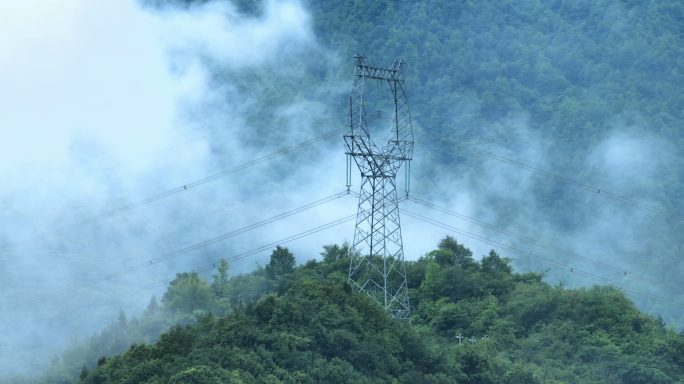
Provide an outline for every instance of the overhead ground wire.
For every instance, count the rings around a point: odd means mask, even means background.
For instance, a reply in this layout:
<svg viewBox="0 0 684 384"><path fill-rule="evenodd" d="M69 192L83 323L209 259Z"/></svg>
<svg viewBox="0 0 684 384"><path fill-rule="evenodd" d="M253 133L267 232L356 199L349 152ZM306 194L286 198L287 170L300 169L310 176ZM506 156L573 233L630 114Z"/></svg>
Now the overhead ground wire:
<svg viewBox="0 0 684 384"><path fill-rule="evenodd" d="M288 243L344 223L356 218L356 213L331 222L288 237L272 243L264 245L246 252L235 255L229 258L224 258L226 261L231 262L242 259L271 248L274 246ZM65 317L80 311L88 309L115 301L116 298L142 292L168 284L176 278L174 277L116 295L108 300L103 301L99 301L48 317L36 321L19 327L13 330L1 333L7 335L15 333L21 330L46 321L61 317ZM201 273L215 268L220 262L220 260L215 262L193 270L192 272Z"/></svg>
<svg viewBox="0 0 684 384"><path fill-rule="evenodd" d="M555 261L549 260L533 254L510 246L457 228L444 223L400 208L401 214L457 233L463 236L471 238L510 252L529 257L547 264L551 265L556 268L583 276L605 284L610 284L628 291L657 301L675 306L684 309L684 304L655 295L637 288L632 288L611 280L581 270ZM400 198L397 202L402 202L408 200L417 200L413 198ZM359 193L351 192L352 195L359 197Z"/></svg>
<svg viewBox="0 0 684 384"><path fill-rule="evenodd" d="M79 285L74 286L37 298L25 301L20 304L12 306L3 310L2 313L10 312L19 308L56 298L66 293L89 287L101 282L139 270L187 253L219 242L285 218L320 205L327 203L348 194L344 191L313 202L297 208L250 225L224 234L164 255L107 275L101 277Z"/></svg>
<svg viewBox="0 0 684 384"><path fill-rule="evenodd" d="M408 216L457 233L464 236L472 238L508 251L532 258L553 266L562 270L568 270L567 266L506 245L459 229L438 221L401 209L402 213ZM225 260L230 262L241 259L270 248L274 246L293 241L351 220L356 219L356 213L321 226L312 229L234 256ZM49 320L70 315L70 314L110 302L119 297L149 290L167 284L176 278L168 279L117 295L112 299L105 301L100 301L42 319L25 326L26 327ZM682 308L684 305L638 289L627 287L615 282L572 267L571 272L603 283L607 283L631 292L651 299ZM200 273L217 267L218 261L194 270L192 272ZM25 327L11 331L4 334L15 333ZM359 197L356 193L351 194ZM407 199L398 199L402 201Z"/></svg>
<svg viewBox="0 0 684 384"><path fill-rule="evenodd" d="M423 200L412 197L410 199L421 205L449 215L475 224L489 229L530 243L537 246L559 253L568 257L582 261L617 273L624 276L628 276L662 288L671 291L675 290L680 293L684 293L684 291L672 285L666 285L660 282L608 264L571 252L546 244L534 239L503 229L482 221L457 212L452 211L446 208L440 207Z"/></svg>
<svg viewBox="0 0 684 384"><path fill-rule="evenodd" d="M435 220L401 209L402 214L413 218L454 232L459 234L508 251L537 260L554 267L569 272L574 273L605 284L607 283L628 291L657 301L684 309L684 304L661 297L636 288L628 287L614 281L574 268L569 267L565 265L512 247L507 245L454 227L436 220Z"/></svg>
<svg viewBox="0 0 684 384"><path fill-rule="evenodd" d="M166 191L124 206L96 215L86 219L33 236L17 242L6 245L2 249L6 249L30 242L80 226L95 222L99 220L117 215L134 209L147 204L178 194L215 180L267 161L271 159L300 149L317 142L333 136L343 131L343 129L338 129L325 134L262 157L241 165L206 177Z"/></svg>

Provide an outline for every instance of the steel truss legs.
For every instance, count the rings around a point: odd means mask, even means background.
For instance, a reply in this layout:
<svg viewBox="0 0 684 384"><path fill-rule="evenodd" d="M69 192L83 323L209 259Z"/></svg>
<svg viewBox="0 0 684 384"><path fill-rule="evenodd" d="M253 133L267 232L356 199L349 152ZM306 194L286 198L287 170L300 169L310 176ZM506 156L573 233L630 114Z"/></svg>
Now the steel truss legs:
<svg viewBox="0 0 684 384"><path fill-rule="evenodd" d="M353 246L363 254L357 258L353 258L350 263L349 282L357 291L365 292L383 306L394 318L410 320L410 311L396 188L396 174L403 163L411 160L414 145L408 101L405 90L404 65L401 60L396 60L389 69L367 65L363 54L356 54L354 76L345 125L346 129L344 136L346 153L357 165L361 171L362 181ZM368 79L388 83L393 102L390 137L382 147L375 144L368 133L364 101L364 94Z"/></svg>
<svg viewBox="0 0 684 384"><path fill-rule="evenodd" d="M396 179L392 177L369 177L363 176L354 238L354 247L364 255L352 260L350 267L349 282L358 291L366 292L385 308L394 318L410 320L409 294L406 279L401 231L396 186Z"/></svg>

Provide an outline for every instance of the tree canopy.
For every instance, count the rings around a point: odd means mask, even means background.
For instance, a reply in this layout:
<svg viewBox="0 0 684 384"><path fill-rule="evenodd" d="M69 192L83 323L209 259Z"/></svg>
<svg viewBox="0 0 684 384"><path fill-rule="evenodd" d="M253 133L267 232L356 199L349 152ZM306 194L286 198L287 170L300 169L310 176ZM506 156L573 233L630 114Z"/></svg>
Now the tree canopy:
<svg viewBox="0 0 684 384"><path fill-rule="evenodd" d="M468 263L456 263L452 249L438 249L406 264L412 307L411 324L393 319L366 294L353 292L345 280L352 251L343 256L314 261L273 272L267 268L228 277L228 264L221 263L212 283L194 273L180 273L168 288L160 304L153 298L141 317L128 320L123 312L111 326L84 345L77 345L56 358L44 382L115 383L442 383L675 383L684 375L684 335L665 325L661 319L640 312L621 290L608 286L574 289L545 283L540 272L517 273L511 266L511 261L492 250L479 261L473 259L471 251L451 237L444 237L438 246L457 249ZM291 265L292 252L280 246L271 254L271 263ZM345 247L329 245L323 248L323 256Z"/></svg>

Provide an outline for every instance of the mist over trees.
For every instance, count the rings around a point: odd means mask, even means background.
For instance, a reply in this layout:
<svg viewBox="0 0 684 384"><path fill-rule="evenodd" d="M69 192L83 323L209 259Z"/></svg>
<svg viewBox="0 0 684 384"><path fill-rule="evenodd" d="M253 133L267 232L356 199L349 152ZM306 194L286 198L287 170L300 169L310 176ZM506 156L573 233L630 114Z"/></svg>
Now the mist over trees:
<svg viewBox="0 0 684 384"><path fill-rule="evenodd" d="M639 311L620 289L603 286L575 289L543 282L544 274L514 272L509 260L492 250L478 262L470 250L448 235L439 244L439 248L406 265L412 308L412 326L393 319L368 295L353 293L346 280L350 258L359 254L337 252L346 246L324 246L322 262L312 259L302 265L279 269L265 268L227 278L228 263L222 262L211 283L193 273L179 273L158 304L154 297L142 315L128 320L125 315L84 344L76 345L53 359L52 367L42 383L226 383L528 383L674 383L684 375L684 335L657 318ZM291 266L289 249L280 246L272 251L270 266L284 263Z"/></svg>
<svg viewBox="0 0 684 384"><path fill-rule="evenodd" d="M586 1L455 1L435 0L359 1L303 0L315 40L301 44L294 40L274 48L274 60L259 66L231 66L209 51L198 54L207 70L214 105L233 105L247 127L234 145L261 150L276 142L286 144L342 126L354 53L364 52L372 64L387 66L398 57L407 63L407 85L416 140L414 194L450 204L464 200L474 217L661 282L666 288L653 287L626 274L609 278L626 287L642 290L676 302L684 302L684 258L682 172L684 101L684 4L664 0ZM313 255L295 255L285 247L278 247L268 263L249 273L232 273L227 263L221 263L211 279L184 271L140 313L120 313L110 326L56 354L41 382L238 382L415 382L533 383L537 382L676 383L682 375L684 312L679 308L586 280L567 272L588 264L553 254L544 255L569 267L560 271L522 257L506 258L495 251L474 253L455 239L446 236L432 253L407 255L414 328L398 328L363 295L349 295L346 279L350 257L357 257L349 245L326 245L317 261L295 264ZM671 213L661 216L472 153L448 140L469 144L550 172L612 192ZM215 2L199 0L139 0L146 11L163 17L168 9L190 12ZM233 0L242 21L263 20L274 1ZM274 163L271 181L288 187L301 182L289 178L296 162ZM231 150L208 143L216 168L232 166ZM273 189L260 175L249 174L249 194L268 195ZM87 242L58 240L56 249L74 249ZM299 164L313 170L317 160L310 151ZM177 227L186 229L196 224L187 220Z"/></svg>
<svg viewBox="0 0 684 384"><path fill-rule="evenodd" d="M413 125L416 132L415 193L450 203L467 194L473 215L566 249L663 282L675 289L655 288L626 277L615 277L615 282L674 300L684 300L684 288L679 277L684 271L682 225L682 166L684 97L679 90L684 81L683 5L662 0L640 1L519 1L475 2L434 0L341 2L308 0L301 3L309 11L316 44L305 49L290 47L292 55L283 55L282 61L260 72L239 70L213 63L217 87L228 77L236 78L238 92L258 98L248 119L257 133L251 141L285 137L281 119L270 112L288 107L292 100L305 100L318 113L305 117L320 127L338 126L343 115L354 53L363 52L374 65L389 65L397 58L405 61ZM543 177L468 151L453 142L469 144L563 177L597 187L595 193L575 188L559 179ZM634 296L640 306L651 313L661 313L670 323L684 324L684 313L679 309ZM264 1L233 1L234 6L248 19L264 18L271 3ZM664 216L601 196L601 189L667 212ZM192 9L203 6L203 1L142 2L150 7ZM553 280L567 280L570 285L593 283L554 269L548 273ZM575 268L593 268L586 264L549 254L552 259ZM517 259L518 267L537 270L548 267L535 261ZM320 97L320 89L331 89L331 97Z"/></svg>

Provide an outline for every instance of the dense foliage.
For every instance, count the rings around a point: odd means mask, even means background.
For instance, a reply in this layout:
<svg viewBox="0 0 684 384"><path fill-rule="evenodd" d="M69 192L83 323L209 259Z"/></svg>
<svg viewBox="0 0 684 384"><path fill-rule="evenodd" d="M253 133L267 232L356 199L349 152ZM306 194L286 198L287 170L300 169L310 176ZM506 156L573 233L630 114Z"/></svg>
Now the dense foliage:
<svg viewBox="0 0 684 384"><path fill-rule="evenodd" d="M73 348L57 359L45 382L54 383L104 383L534 383L674 383L684 376L684 335L664 326L663 321L640 312L621 290L600 285L587 289L568 289L542 282L543 274L514 272L509 260L492 251L477 262L469 249L446 236L436 250L406 264L412 303L412 327L392 319L370 297L355 292L345 283L350 257L360 257L346 246L325 246L321 261L312 260L295 268L288 249L280 247L273 252L269 266L228 278L228 264L223 262L211 283L193 273L181 273L169 286L159 305L154 299L141 317L129 321L123 316L89 344ZM131 347L119 356L108 356L126 342ZM157 341L154 334L165 329Z"/></svg>
<svg viewBox="0 0 684 384"><path fill-rule="evenodd" d="M684 116L684 3L663 0L499 1L390 0L356 1L306 0L318 42L340 58L332 68L326 54L316 51L283 57L275 67L236 70L214 62L211 73L218 85L232 79L225 101L239 104L252 131L245 132L244 142L255 144L293 141L289 119L280 112L306 100L308 109L298 114L298 129L311 126L327 131L340 126L345 99L339 84L349 82L352 55L364 51L371 62L386 66L398 57L407 62L408 87L417 142L431 140L430 150L423 151L421 183L429 193L448 195L456 192L443 186L447 175L468 174L475 204L496 212L499 226L519 224L521 199L515 193L502 193L485 171L491 164L435 137L446 137L488 148L505 148L506 155L524 161L530 136L535 138L544 169L605 188L677 214L682 213L682 120ZM229 277L225 263L211 283L194 273L180 273L159 303L154 298L141 317L128 320L125 315L86 344L76 345L54 359L48 383L73 382L81 374L83 383L116 382L338 382L477 383L676 383L684 372L684 338L661 319L642 313L618 288L599 286L580 290L544 283L539 273L514 273L510 261L493 252L477 262L465 246L445 237L437 250L407 264L414 327L398 326L364 296L351 293L345 283L349 257L356 257L347 247L327 246L322 260L295 267L293 255L285 248L277 249L268 265L252 273ZM616 260L675 288L657 294L681 300L684 247L680 218L632 215L633 207L614 204L608 211L624 222L639 219L626 247L615 245ZM555 238L561 246L570 246L559 238L606 219L601 200L592 201L558 181L536 178L525 192L525 201L543 214L545 227L529 233ZM613 174L589 161L594 150L617 132L668 143L646 160L656 164L652 173ZM639 305L651 313L663 313L670 323L684 324L680 310L644 301ZM246 17L260 17L265 5L262 0L233 0ZM178 0L185 8L204 1ZM172 1L148 0L158 6Z"/></svg>
<svg viewBox="0 0 684 384"><path fill-rule="evenodd" d="M369 63L387 66L399 57L406 62L407 85L416 137L414 188L416 195L448 199L459 193L468 193L475 214L494 218L499 227L510 227L534 237L547 239L556 246L587 252L591 256L674 286L675 290L659 289L626 278L616 282L674 300L684 300L684 288L679 277L684 272L683 199L682 151L684 144L681 128L684 117L684 96L680 91L684 78L684 3L664 0L580 1L559 0L491 1L397 0L358 1L301 0L310 14L318 48L302 47L294 42L277 55L275 64L235 69L228 63L211 62L212 79L218 85L229 83L224 101L241 109L251 129L243 139L250 144L283 143L301 138L293 132L311 135L342 126L353 55L364 51ZM495 152L530 165L674 213L665 217L576 189L566 183L503 165L439 138L447 138ZM639 306L670 321L684 326L684 313L678 308L643 299ZM245 18L260 18L269 2L265 0L232 0ZM179 4L188 9L203 4L205 0L142 1L149 4ZM606 145L619 141L620 158L612 162L605 159ZM611 227L620 227L614 234L588 240L596 231L609 232ZM545 267L528 260L517 260L523 267L540 269ZM575 284L572 275L553 275ZM568 258L556 257L556 261L570 265ZM304 162L296 165L301 170L314 162ZM578 241L591 242L591 246L577 246ZM370 107L368 120L373 122L374 112ZM593 268L574 261L574 267ZM296 126L290 121L296 113Z"/></svg>

